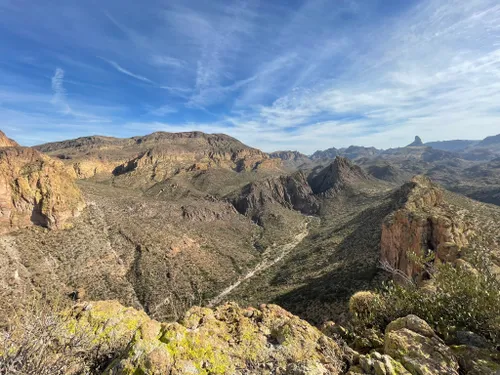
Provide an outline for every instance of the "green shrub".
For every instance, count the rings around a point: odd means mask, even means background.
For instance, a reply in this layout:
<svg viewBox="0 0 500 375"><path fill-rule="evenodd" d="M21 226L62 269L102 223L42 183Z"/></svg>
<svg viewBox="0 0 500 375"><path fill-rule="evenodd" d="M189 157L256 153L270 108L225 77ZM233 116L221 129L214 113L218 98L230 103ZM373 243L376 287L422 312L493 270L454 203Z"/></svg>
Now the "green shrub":
<svg viewBox="0 0 500 375"><path fill-rule="evenodd" d="M370 314L356 314L352 323L356 330L360 331L369 327L376 327L383 331L389 322L409 314L414 314L425 320L444 338L449 338L455 332L459 330L469 330L481 335L496 343L500 342L500 322L498 317L500 309L500 282L495 274L491 272L490 264L483 259L477 260L473 267L464 261L453 264L440 264L433 266L431 279L423 286L390 282L386 284L379 290L380 302L370 304Z"/></svg>

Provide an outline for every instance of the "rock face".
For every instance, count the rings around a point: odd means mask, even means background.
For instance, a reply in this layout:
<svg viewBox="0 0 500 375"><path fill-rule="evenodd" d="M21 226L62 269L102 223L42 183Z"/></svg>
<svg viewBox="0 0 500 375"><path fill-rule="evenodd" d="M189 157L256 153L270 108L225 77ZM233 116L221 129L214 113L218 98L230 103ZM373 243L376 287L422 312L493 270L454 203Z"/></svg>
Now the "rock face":
<svg viewBox="0 0 500 375"><path fill-rule="evenodd" d="M234 200L234 205L239 212L248 216L253 216L263 209L264 205L277 203L285 207L297 210L305 214L315 214L319 209L319 205L306 179L305 175L300 171L292 175L276 177L249 184L243 188L242 194Z"/></svg>
<svg viewBox="0 0 500 375"><path fill-rule="evenodd" d="M445 345L443 341L437 337L431 327L423 320L413 315L410 315L392 322L386 329L384 347L385 354L390 356L401 363L412 375L430 375L439 374L458 375L458 371L459 365L451 349Z"/></svg>
<svg viewBox="0 0 500 375"><path fill-rule="evenodd" d="M66 220L79 214L85 205L79 190L73 179L66 171L62 163L51 159L30 148L7 146L0 149L0 232L4 233L17 229L33 225L38 225L50 228L62 228ZM1 143L5 145L13 144L2 138Z"/></svg>
<svg viewBox="0 0 500 375"><path fill-rule="evenodd" d="M80 322L91 321L93 326L112 327L118 334L118 340L127 336L127 331L133 335L136 327L139 327L125 353L119 358L113 361L105 373L110 375L143 374L159 375L180 374L299 374L317 375L339 374L341 369L340 359L341 353L338 345L306 322L275 305L261 305L258 309L252 308L243 309L232 302L214 309L195 307L189 310L180 323L159 323L132 309L125 309L115 302L106 301L88 304L77 311Z"/></svg>
<svg viewBox="0 0 500 375"><path fill-rule="evenodd" d="M333 163L326 167L315 176L310 179L310 184L314 193L319 194L323 193L331 195L342 190L344 188L350 185L355 184L361 181L367 181L370 179L361 168L345 158L341 157L336 157Z"/></svg>
<svg viewBox="0 0 500 375"><path fill-rule="evenodd" d="M435 255L438 261L454 262L460 255L460 249L468 244L470 238L474 236L473 225L460 217L443 199L443 191L431 182L427 177L417 176L411 182L404 185L399 192L404 202L401 207L387 217L382 225L381 244L381 261L386 262L392 267L401 271L409 277L421 277L421 269L411 257L425 257L431 254Z"/></svg>

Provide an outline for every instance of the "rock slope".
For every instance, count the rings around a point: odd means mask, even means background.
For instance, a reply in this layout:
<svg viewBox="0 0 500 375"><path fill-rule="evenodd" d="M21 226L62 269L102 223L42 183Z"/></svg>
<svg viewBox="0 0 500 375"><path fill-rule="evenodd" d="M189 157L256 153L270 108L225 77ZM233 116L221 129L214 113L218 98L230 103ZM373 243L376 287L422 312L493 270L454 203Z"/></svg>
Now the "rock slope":
<svg viewBox="0 0 500 375"><path fill-rule="evenodd" d="M371 178L358 166L354 164L346 158L340 157L336 157L333 163L332 163L310 179L310 184L314 193L317 194L327 194L332 195L351 185L367 181Z"/></svg>
<svg viewBox="0 0 500 375"><path fill-rule="evenodd" d="M305 176L302 172L297 172L291 175L275 177L252 183L244 187L240 195L234 199L234 204L237 210L241 213L248 216L254 217L267 205L277 203L287 208L294 209L308 215L316 214L319 209L319 204L314 196Z"/></svg>

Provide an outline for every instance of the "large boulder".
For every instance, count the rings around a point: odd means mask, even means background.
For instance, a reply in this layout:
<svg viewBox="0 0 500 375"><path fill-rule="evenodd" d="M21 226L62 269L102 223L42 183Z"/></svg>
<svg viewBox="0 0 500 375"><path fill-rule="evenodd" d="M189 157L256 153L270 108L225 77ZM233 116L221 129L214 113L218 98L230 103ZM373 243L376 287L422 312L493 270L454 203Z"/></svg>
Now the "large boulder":
<svg viewBox="0 0 500 375"><path fill-rule="evenodd" d="M413 375L436 375L441 374L454 375L458 375L459 364L451 349L438 337L435 334L431 327L423 320L414 315L410 315L406 317L398 319L387 326L385 334L384 347L384 353L390 356L400 363Z"/></svg>

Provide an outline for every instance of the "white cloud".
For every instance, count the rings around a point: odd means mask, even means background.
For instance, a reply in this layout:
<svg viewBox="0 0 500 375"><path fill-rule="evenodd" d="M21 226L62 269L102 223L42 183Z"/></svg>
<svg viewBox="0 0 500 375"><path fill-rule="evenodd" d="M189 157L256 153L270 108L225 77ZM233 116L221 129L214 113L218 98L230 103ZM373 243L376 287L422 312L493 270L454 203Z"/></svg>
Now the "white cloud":
<svg viewBox="0 0 500 375"><path fill-rule="evenodd" d="M112 66L118 71L124 74L134 78L141 81L149 83L153 83L153 81L143 76L136 74L135 74L124 68L114 61L110 60L100 57L100 58L108 63Z"/></svg>

